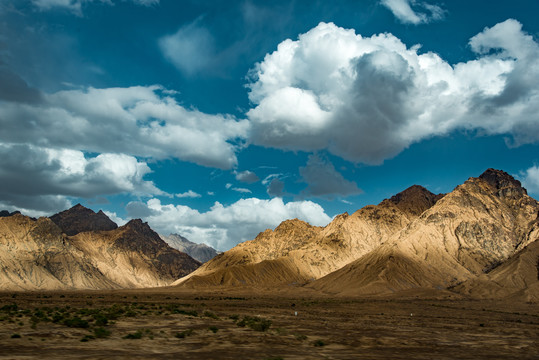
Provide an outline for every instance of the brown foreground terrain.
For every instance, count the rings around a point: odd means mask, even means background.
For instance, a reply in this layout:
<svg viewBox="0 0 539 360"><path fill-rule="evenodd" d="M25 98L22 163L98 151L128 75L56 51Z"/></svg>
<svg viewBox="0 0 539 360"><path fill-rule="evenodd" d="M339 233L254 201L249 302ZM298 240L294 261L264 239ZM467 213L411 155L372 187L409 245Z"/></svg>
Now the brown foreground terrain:
<svg viewBox="0 0 539 360"><path fill-rule="evenodd" d="M0 293L0 359L54 358L113 359L169 358L174 359L480 359L537 359L539 355L539 309L536 304L520 302L480 301L461 298L449 292L407 293L385 298L330 298L302 289L289 293L269 293L235 290L231 292L180 292L175 289L129 291L11 292Z"/></svg>

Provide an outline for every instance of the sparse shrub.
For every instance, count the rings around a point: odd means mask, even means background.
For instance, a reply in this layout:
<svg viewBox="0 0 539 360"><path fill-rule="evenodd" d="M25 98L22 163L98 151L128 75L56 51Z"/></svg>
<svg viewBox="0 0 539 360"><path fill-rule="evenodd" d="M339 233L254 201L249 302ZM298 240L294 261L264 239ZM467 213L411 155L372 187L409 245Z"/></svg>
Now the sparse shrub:
<svg viewBox="0 0 539 360"><path fill-rule="evenodd" d="M271 320L258 317L245 316L241 321L237 322L237 326L243 327L247 326L256 331L260 331L263 332L269 329L272 323L272 321Z"/></svg>
<svg viewBox="0 0 539 360"><path fill-rule="evenodd" d="M112 332L102 327L96 327L98 328L94 328L94 334L95 338L105 338L110 336L111 333Z"/></svg>
<svg viewBox="0 0 539 360"><path fill-rule="evenodd" d="M63 323L65 325L69 327L78 328L87 328L90 326L89 325L88 321L84 320L79 317L72 317L74 318L65 319Z"/></svg>
<svg viewBox="0 0 539 360"><path fill-rule="evenodd" d="M141 330L139 330L134 333L130 334L127 334L127 335L122 338L124 339L141 339L143 334Z"/></svg>
<svg viewBox="0 0 539 360"><path fill-rule="evenodd" d="M218 320L219 318L216 314L210 311L205 311L204 314L205 318L206 317L212 318Z"/></svg>
<svg viewBox="0 0 539 360"><path fill-rule="evenodd" d="M15 333L11 335L11 338L21 338L21 335L17 333Z"/></svg>
<svg viewBox="0 0 539 360"><path fill-rule="evenodd" d="M306 335L297 333L296 335L295 333L295 338L298 340L303 341L307 339L307 336Z"/></svg>
<svg viewBox="0 0 539 360"><path fill-rule="evenodd" d="M234 320L232 321L237 322L239 319L239 315L235 314L234 314L230 316L229 315L229 319Z"/></svg>
<svg viewBox="0 0 539 360"><path fill-rule="evenodd" d="M175 334L174 336L181 339L187 337L187 336L191 336L194 332L192 329L188 329L181 332Z"/></svg>
<svg viewBox="0 0 539 360"><path fill-rule="evenodd" d="M214 333L215 333L219 330L218 327L214 326L210 326L209 329L211 331Z"/></svg>
<svg viewBox="0 0 539 360"><path fill-rule="evenodd" d="M320 340L317 340L313 342L313 345L316 347L321 347L326 345L324 341Z"/></svg>
<svg viewBox="0 0 539 360"><path fill-rule="evenodd" d="M108 318L102 314L94 314L93 317L95 321L95 325L98 326L106 326L108 323Z"/></svg>
<svg viewBox="0 0 539 360"><path fill-rule="evenodd" d="M86 335L79 341L84 342L89 342L87 341L91 340L95 339L95 337L91 335Z"/></svg>

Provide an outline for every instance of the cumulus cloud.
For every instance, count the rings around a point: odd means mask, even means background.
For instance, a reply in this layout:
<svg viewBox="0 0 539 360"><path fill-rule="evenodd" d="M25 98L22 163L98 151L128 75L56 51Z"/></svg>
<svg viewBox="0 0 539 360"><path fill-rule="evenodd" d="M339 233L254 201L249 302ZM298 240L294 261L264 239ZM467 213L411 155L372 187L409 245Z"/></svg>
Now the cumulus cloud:
<svg viewBox="0 0 539 360"><path fill-rule="evenodd" d="M326 213L321 206L311 201L300 201L284 203L282 199L276 198L269 200L264 200L253 198L240 200L228 206L223 205L217 201L208 212L200 212L183 205L162 204L159 199L151 199L144 203L137 201L138 215L143 214L142 208L146 208L147 212L142 218L149 223L151 227L161 234L178 233L197 243L206 243L217 249L225 251L241 242L253 239L262 230L268 228L274 228L287 219L298 218L314 225L324 226L332 220ZM133 207L135 203L130 203L129 207Z"/></svg>
<svg viewBox="0 0 539 360"><path fill-rule="evenodd" d="M539 141L539 47L532 37L522 31L522 24L511 19L486 29L470 40L470 46L478 58L452 66L433 52L419 53L419 45L409 48L391 33L364 37L330 23L321 23L294 41L288 39L279 44L276 51L265 56L264 60L252 69L249 98L255 106L246 113L252 124L251 139L256 144L290 150L314 151L324 149L349 161L376 164L394 156L415 142L434 136L445 135L459 129L477 130L487 134L511 134L515 145Z"/></svg>
<svg viewBox="0 0 539 360"><path fill-rule="evenodd" d="M248 170L244 170L246 171L237 172L237 171L234 172L236 180L241 181L247 183L254 183L260 180L258 176L253 172Z"/></svg>
<svg viewBox="0 0 539 360"><path fill-rule="evenodd" d="M181 198L200 198L201 196L201 195L191 190L188 190L187 192L175 194L176 197Z"/></svg>
<svg viewBox="0 0 539 360"><path fill-rule="evenodd" d="M165 58L173 64L181 71L188 75L193 75L208 68L213 62L215 54L214 40L209 30L201 24L201 18L199 18L191 23L181 27L175 34L164 36L159 41L160 48Z"/></svg>
<svg viewBox="0 0 539 360"><path fill-rule="evenodd" d="M151 171L147 164L139 161L134 157L122 154L101 154L94 157L88 157L80 151L63 149L50 149L27 145L0 144L0 197L6 206L22 209L33 209L41 212L63 210L71 205L67 197L78 197L91 198L104 195L127 193L138 195L166 195L163 191L159 190L152 182L144 179Z"/></svg>
<svg viewBox="0 0 539 360"><path fill-rule="evenodd" d="M23 104L12 102L0 102L0 110L2 114L0 121L0 142L9 143L31 143L50 148L68 148L99 153L124 153L133 156L151 157L156 159L175 158L205 166L227 169L234 167L237 163L235 141L246 137L249 125L246 120L238 121L233 116L223 115L210 115L182 107L160 86L137 87L76 90L61 91L53 94L42 94L44 101L34 104Z"/></svg>
<svg viewBox="0 0 539 360"><path fill-rule="evenodd" d="M443 19L445 11L441 7L424 2L415 0L381 0L380 3L391 11L395 17L397 17L402 23L409 24L415 24L428 23L432 21Z"/></svg>
<svg viewBox="0 0 539 360"><path fill-rule="evenodd" d="M361 193L361 190L357 186L357 184L345 179L342 174L337 171L332 163L327 159L321 158L319 155L315 154L309 156L306 166L299 169L302 180L308 184L308 187L301 194L306 195L320 197L324 197L332 199L336 196L347 196Z"/></svg>
<svg viewBox="0 0 539 360"><path fill-rule="evenodd" d="M520 178L523 184L523 185L530 193L535 194L539 194L539 166L535 165L534 165L521 174Z"/></svg>

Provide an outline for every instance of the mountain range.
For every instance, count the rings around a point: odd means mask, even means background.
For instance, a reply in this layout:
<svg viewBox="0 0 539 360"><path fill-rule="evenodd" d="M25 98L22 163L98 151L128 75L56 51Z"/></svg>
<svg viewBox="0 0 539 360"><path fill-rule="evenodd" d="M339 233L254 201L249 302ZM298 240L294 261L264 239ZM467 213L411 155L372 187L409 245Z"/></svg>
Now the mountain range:
<svg viewBox="0 0 539 360"><path fill-rule="evenodd" d="M184 253L170 247L145 223L138 219L132 220L120 228L102 212L95 213L79 204L72 208L48 218L42 217L36 220L18 213L5 214L0 220L0 288L4 290L73 289L108 289L149 287L164 286L196 269L201 264Z"/></svg>
<svg viewBox="0 0 539 360"><path fill-rule="evenodd" d="M315 227L298 220L285 221L274 230L266 230L255 239L241 244L209 261L192 273L174 283L176 286L192 288L227 286L245 286L268 287L299 285L324 293L347 296L388 294L410 289L446 289L476 297L499 297L516 296L530 300L539 300L539 219L539 203L529 196L519 181L501 170L489 169L476 178L471 178L448 194L435 195L423 187L413 186L375 206L367 206L350 215L344 214L338 216L324 228Z"/></svg>
<svg viewBox="0 0 539 360"><path fill-rule="evenodd" d="M160 236L145 223L137 219L119 227L100 211L96 213L80 205L47 218L33 219L17 213L0 212L0 283L2 289L30 290L35 289L106 289L151 287L172 285L177 288L202 289L228 289L236 286L253 289L293 289L303 287L316 292L340 296L373 296L409 291L442 290L477 298L517 298L532 301L539 301L539 202L529 196L519 181L501 170L489 169L478 177L473 177L446 194L434 194L423 187L415 185L376 205L368 205L351 214L339 214L326 227L317 227L297 219L284 221L276 229L262 231L255 239L241 243L228 251L218 254L209 247L192 243L179 235Z"/></svg>

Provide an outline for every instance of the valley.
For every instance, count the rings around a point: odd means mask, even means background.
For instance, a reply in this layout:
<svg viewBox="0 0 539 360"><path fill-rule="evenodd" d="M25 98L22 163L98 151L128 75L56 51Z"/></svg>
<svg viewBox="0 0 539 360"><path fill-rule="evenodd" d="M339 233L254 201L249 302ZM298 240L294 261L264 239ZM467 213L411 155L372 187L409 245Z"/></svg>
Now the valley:
<svg viewBox="0 0 539 360"><path fill-rule="evenodd" d="M44 358L69 359L75 354L82 359L138 359L147 358L218 359L433 359L534 359L538 353L539 311L536 305L520 302L471 300L446 291L409 292L387 297L355 298L337 298L324 296L302 289L275 293L234 289L226 291L189 292L169 289L99 291L0 293L0 359ZM78 316L82 321L88 321L88 327L68 327L59 320L55 323L51 321L58 312L71 319ZM104 325L103 314L109 317Z"/></svg>

